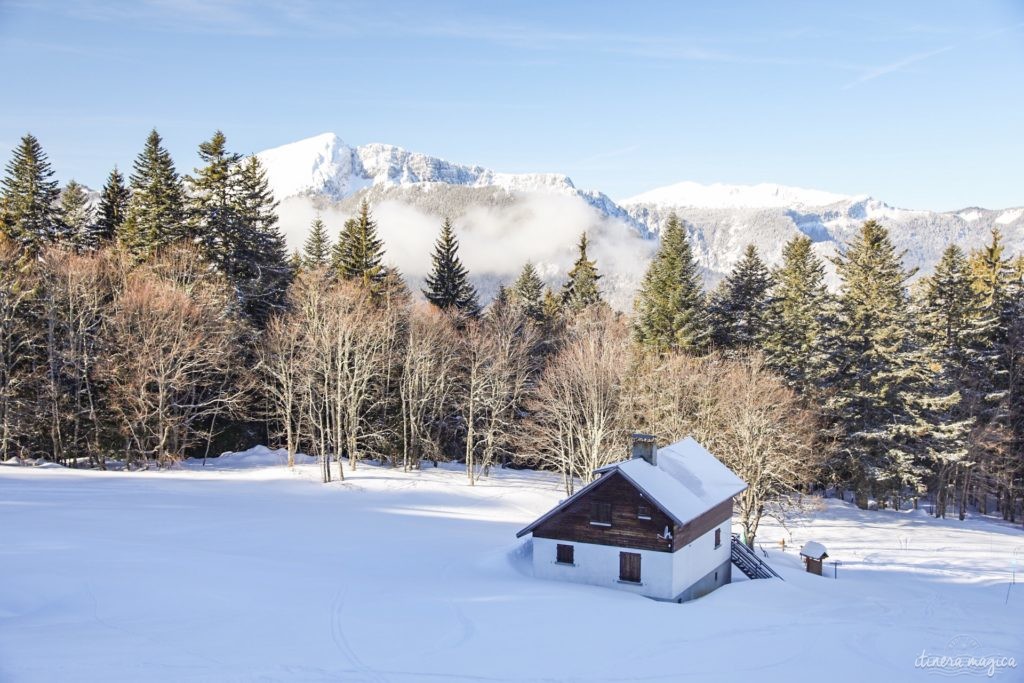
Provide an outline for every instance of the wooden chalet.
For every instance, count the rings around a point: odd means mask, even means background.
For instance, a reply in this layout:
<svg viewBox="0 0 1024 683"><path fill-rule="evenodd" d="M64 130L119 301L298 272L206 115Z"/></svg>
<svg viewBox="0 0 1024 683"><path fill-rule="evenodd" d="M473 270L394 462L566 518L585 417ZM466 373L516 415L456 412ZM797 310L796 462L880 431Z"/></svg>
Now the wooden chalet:
<svg viewBox="0 0 1024 683"><path fill-rule="evenodd" d="M651 436L634 434L631 459L596 470L599 477L522 530L516 536L532 534L534 576L618 588L661 600L685 601L708 593L731 580L730 540L733 500L747 485L691 437L658 450Z"/></svg>

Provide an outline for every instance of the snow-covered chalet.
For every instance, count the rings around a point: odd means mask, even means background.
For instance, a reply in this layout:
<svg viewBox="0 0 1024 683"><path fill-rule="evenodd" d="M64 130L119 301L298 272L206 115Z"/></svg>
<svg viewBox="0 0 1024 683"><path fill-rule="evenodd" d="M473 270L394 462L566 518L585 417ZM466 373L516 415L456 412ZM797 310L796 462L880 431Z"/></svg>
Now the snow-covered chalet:
<svg viewBox="0 0 1024 683"><path fill-rule="evenodd" d="M597 478L518 533L517 538L532 533L534 575L539 578L564 580L622 589L657 599L683 602L706 594L731 581L730 541L733 500L748 485L691 437L658 449L652 436L634 434L631 459L596 469Z"/></svg>

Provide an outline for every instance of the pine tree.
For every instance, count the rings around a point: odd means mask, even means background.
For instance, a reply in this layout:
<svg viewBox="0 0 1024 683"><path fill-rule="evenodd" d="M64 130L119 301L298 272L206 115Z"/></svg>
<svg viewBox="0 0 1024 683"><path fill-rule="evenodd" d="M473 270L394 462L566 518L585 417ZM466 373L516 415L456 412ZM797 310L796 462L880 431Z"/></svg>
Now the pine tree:
<svg viewBox="0 0 1024 683"><path fill-rule="evenodd" d="M21 140L6 168L6 175L2 183L2 202L3 212L0 218L0 231L12 240L30 257L34 256L47 244L58 238L63 232L58 205L59 189L49 162L38 141L32 134L26 134Z"/></svg>
<svg viewBox="0 0 1024 683"><path fill-rule="evenodd" d="M921 340L921 361L929 371L930 396L928 400L930 437L929 454L935 472L936 516L945 516L948 485L963 475L967 462L969 436L976 423L965 381L973 321L977 306L977 297L972 289L968 259L957 245L950 245L944 252L932 275L924 279L920 284L915 316Z"/></svg>
<svg viewBox="0 0 1024 683"><path fill-rule="evenodd" d="M532 262L527 262L524 266L520 275L511 288L510 297L511 302L526 316L538 321L543 318L543 310L542 301L544 286Z"/></svg>
<svg viewBox="0 0 1024 683"><path fill-rule="evenodd" d="M825 282L824 264L814 253L812 239L802 236L791 239L784 247L781 266L773 272L773 285L771 291L771 306L763 348L769 365L784 376L789 384L802 391L818 386L828 372L829 331L837 326L833 313L833 303Z"/></svg>
<svg viewBox="0 0 1024 683"><path fill-rule="evenodd" d="M762 346L768 331L767 327L773 302L770 292L772 277L754 245L747 246L741 259L713 294L709 307L713 341L716 347L724 349L744 349Z"/></svg>
<svg viewBox="0 0 1024 683"><path fill-rule="evenodd" d="M545 290L541 306L543 320L549 325L557 321L565 310L563 303L563 299L557 295L549 288Z"/></svg>
<svg viewBox="0 0 1024 683"><path fill-rule="evenodd" d="M111 172L101 193L93 234L98 242L108 242L114 239L125 219L128 207L130 196L122 175L116 167Z"/></svg>
<svg viewBox="0 0 1024 683"><path fill-rule="evenodd" d="M842 284L839 299L841 330L836 356L838 363L832 382L834 397L830 407L841 428L840 442L833 467L841 477L855 486L861 506L869 494L899 494L908 487L919 489L927 473L923 463L929 444L919 436L927 430L923 410L928 378L910 332L910 315L906 285L912 274L902 267L902 254L897 252L884 227L869 219L843 253L834 259Z"/></svg>
<svg viewBox="0 0 1024 683"><path fill-rule="evenodd" d="M184 179L188 189L188 212L192 231L206 259L215 265L219 271L230 277L236 261L236 251L248 236L237 209L235 193L236 181L235 169L241 159L241 155L227 151L225 135L218 129L210 139L200 144L198 154L204 165L196 169L194 175Z"/></svg>
<svg viewBox="0 0 1024 683"><path fill-rule="evenodd" d="M423 292L429 302L443 310L454 309L474 317L480 313L477 291L469 281L468 274L458 255L458 243L450 220L446 218L443 223L440 235L436 243L432 261L432 270L426 279L426 288Z"/></svg>
<svg viewBox="0 0 1024 683"><path fill-rule="evenodd" d="M504 284L500 284L496 294L489 307L489 311L504 312L511 304L511 300L509 290Z"/></svg>
<svg viewBox="0 0 1024 683"><path fill-rule="evenodd" d="M920 326L922 335L929 346L950 362L962 367L965 362L966 352L971 340L973 323L978 306L977 294L973 289L969 261L958 245L951 245L946 248L932 275L922 280L922 299L919 305L921 313Z"/></svg>
<svg viewBox="0 0 1024 683"><path fill-rule="evenodd" d="M573 267L568 274L568 280L563 287L561 299L566 310L572 313L577 313L589 306L601 303L602 299L598 287L598 281L601 277L598 273L595 261L588 259L587 249L589 244L586 232L581 235L578 247L579 253Z"/></svg>
<svg viewBox="0 0 1024 683"><path fill-rule="evenodd" d="M1001 324L1009 304L1011 291L1015 278L1013 263L1006 255L1001 233L998 229L993 229L990 243L970 255L969 264L973 290L977 298L977 317L974 334L988 343L996 343L1002 340L1005 329Z"/></svg>
<svg viewBox="0 0 1024 683"><path fill-rule="evenodd" d="M1013 385L1014 350L1010 342L1010 332L1014 329L1019 313L1018 288L1012 262L1006 255L1001 233L994 228L990 243L970 255L968 267L970 272L971 288L975 298L975 309L966 350L968 398L981 426L993 425L1003 429L1011 408L1005 404Z"/></svg>
<svg viewBox="0 0 1024 683"><path fill-rule="evenodd" d="M302 264L308 268L314 269L327 266L331 259L332 248L325 224L319 215L312 222L310 232L305 241L303 247Z"/></svg>
<svg viewBox="0 0 1024 683"><path fill-rule="evenodd" d="M346 221L334 250L334 262L337 273L343 279L359 281L372 292L379 292L386 274L382 261L384 252L383 243L378 237L376 223L373 219L368 202L364 199L361 204L357 216Z"/></svg>
<svg viewBox="0 0 1024 683"><path fill-rule="evenodd" d="M232 271L239 288L243 312L258 325L262 325L272 313L284 308L289 284L295 272L289 260L286 241L278 226L277 203L270 188L266 173L257 156L249 156L233 168L233 207L241 227L241 241L234 246Z"/></svg>
<svg viewBox="0 0 1024 683"><path fill-rule="evenodd" d="M161 138L155 129L148 136L143 150L136 159L130 181L131 195L125 219L118 234L119 242L130 252L140 257L150 256L161 248L184 238L189 235L182 185L169 152L163 147Z"/></svg>
<svg viewBox="0 0 1024 683"><path fill-rule="evenodd" d="M90 205L88 196L83 186L71 179L60 196L61 221L64 228L64 239L75 247L79 251L87 251L96 249L99 245L93 232L94 220L94 213Z"/></svg>
<svg viewBox="0 0 1024 683"><path fill-rule="evenodd" d="M660 246L644 278L635 304L636 312L635 335L638 342L660 351L676 350L699 351L706 347L710 332L700 274L684 229L674 212L669 218L662 233Z"/></svg>

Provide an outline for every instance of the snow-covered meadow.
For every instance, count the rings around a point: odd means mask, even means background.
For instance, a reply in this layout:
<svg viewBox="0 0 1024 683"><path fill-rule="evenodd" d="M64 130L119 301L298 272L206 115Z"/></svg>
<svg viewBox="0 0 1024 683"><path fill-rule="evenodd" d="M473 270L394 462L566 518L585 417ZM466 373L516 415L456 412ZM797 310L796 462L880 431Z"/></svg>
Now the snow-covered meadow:
<svg viewBox="0 0 1024 683"><path fill-rule="evenodd" d="M759 538L785 580L737 581L690 604L661 603L608 589L536 580L530 576L529 549L514 533L562 497L555 478L538 472L499 471L473 488L457 468L428 468L414 474L362 465L343 482L321 485L315 464L286 469L273 452L257 451L163 471L128 473L0 466L0 681L386 681L649 680L654 681L937 680L938 670L920 667L922 653L993 655L1024 659L1024 583L1008 591L1013 553L1024 563L1024 537L1019 528L988 520L934 520L922 512L865 512L832 500L787 532L768 523ZM820 540L840 563L838 580L803 574L795 550L799 542ZM993 680L1021 680L1023 664L995 669ZM987 678L984 671L971 671L965 680ZM776 543L784 536L791 547L784 553Z"/></svg>

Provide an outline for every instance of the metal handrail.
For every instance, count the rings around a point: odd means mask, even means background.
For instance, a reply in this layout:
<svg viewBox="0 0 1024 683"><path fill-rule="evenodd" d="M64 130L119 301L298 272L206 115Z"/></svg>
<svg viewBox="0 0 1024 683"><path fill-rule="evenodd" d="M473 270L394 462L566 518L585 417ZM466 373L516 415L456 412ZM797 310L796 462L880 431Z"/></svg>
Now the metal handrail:
<svg viewBox="0 0 1024 683"><path fill-rule="evenodd" d="M766 575L761 578L775 577L784 580L779 574L766 563L761 560L752 550L740 541L739 535L735 533L731 535L731 549L748 563L752 564L757 573Z"/></svg>

